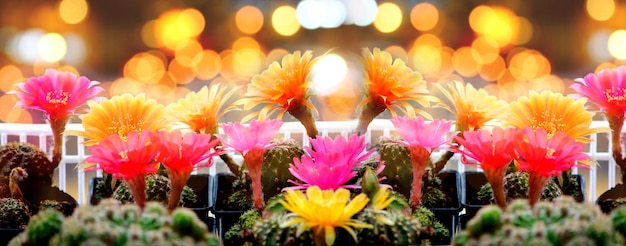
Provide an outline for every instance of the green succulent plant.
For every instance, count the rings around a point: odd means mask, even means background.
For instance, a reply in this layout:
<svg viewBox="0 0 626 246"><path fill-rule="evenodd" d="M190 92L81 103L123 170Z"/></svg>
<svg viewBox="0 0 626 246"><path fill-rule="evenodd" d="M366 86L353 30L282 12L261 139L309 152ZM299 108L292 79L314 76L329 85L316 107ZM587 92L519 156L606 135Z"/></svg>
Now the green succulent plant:
<svg viewBox="0 0 626 246"><path fill-rule="evenodd" d="M65 218L61 212L50 209L43 210L32 218L25 230L11 241L8 245L158 245L220 245L220 241L214 234L210 233L206 225L197 216L194 211L184 208L177 208L170 215L161 203L153 202L148 202L143 212L134 204L123 204L113 199L105 199L96 206L85 206L77 208L72 216Z"/></svg>

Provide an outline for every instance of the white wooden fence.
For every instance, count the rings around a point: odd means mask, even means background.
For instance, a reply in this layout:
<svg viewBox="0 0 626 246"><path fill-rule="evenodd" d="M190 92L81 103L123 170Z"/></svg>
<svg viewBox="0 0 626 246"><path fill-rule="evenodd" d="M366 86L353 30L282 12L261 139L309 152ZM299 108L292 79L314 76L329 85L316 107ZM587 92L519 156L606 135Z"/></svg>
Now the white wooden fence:
<svg viewBox="0 0 626 246"><path fill-rule="evenodd" d="M89 191L89 180L96 176L101 176L100 172L90 172L86 173L76 167L88 154L88 149L79 143L84 141L83 137L66 136L62 162L60 164L55 175L55 184L62 190L73 196L81 204L87 204ZM610 153L611 149L608 132L590 136L593 140L586 148L587 153L601 165L589 170L580 169L573 171L582 174L585 180L587 202L593 202L603 192L616 184L617 169ZM51 149L52 138L49 124L12 124L0 123L0 144L14 141L27 142L37 145L43 150L49 153ZM331 122L315 122L321 134L334 136L340 134L347 136L356 126L356 121L335 121ZM379 137L392 134L394 128L389 120L376 119L371 123L366 137L368 143L376 142ZM302 125L298 122L285 122L280 130L285 139L292 138L300 142L304 145L308 145L308 138ZM446 169L453 169L462 172L466 170L477 170L473 167L461 164L456 154L446 167ZM213 174L229 171L217 157L213 166L200 172ZM69 124L66 129L81 129L83 125L77 124ZM609 126L606 122L599 121L593 122L593 126ZM443 151L438 151L431 156L434 160L440 156Z"/></svg>

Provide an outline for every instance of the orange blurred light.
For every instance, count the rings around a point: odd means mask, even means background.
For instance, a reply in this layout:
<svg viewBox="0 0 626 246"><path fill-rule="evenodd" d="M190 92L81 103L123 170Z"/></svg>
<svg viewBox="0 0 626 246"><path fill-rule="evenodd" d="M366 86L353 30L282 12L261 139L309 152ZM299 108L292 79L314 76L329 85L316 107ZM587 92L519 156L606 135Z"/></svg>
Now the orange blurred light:
<svg viewBox="0 0 626 246"><path fill-rule="evenodd" d="M456 71L461 75L465 77L472 77L477 75L479 67L479 63L473 58L471 48L469 47L461 47L455 52L452 58L452 63Z"/></svg>
<svg viewBox="0 0 626 246"><path fill-rule="evenodd" d="M437 48L441 48L442 46L442 42L438 36L431 34L422 34L424 35L420 35L414 42L413 45L416 46L431 46Z"/></svg>
<svg viewBox="0 0 626 246"><path fill-rule="evenodd" d="M506 101L510 102L518 99L518 97L523 96L527 96L529 90L528 89L522 82L515 81L513 82L502 84L498 84L499 88L499 98Z"/></svg>
<svg viewBox="0 0 626 246"><path fill-rule="evenodd" d="M532 24L527 18L521 17L518 16L517 18L519 25L519 32L517 35L517 37L512 40L512 44L517 45L523 45L529 42L532 38L534 31L533 25Z"/></svg>
<svg viewBox="0 0 626 246"><path fill-rule="evenodd" d="M496 81L506 68L506 65L504 60L502 57L498 56L495 60L490 63L484 64L480 67L479 72L479 76L486 81Z"/></svg>
<svg viewBox="0 0 626 246"><path fill-rule="evenodd" d="M59 12L61 19L65 22L69 24L77 24L83 21L87 15L89 8L88 3L84 0L62 0L59 5Z"/></svg>
<svg viewBox="0 0 626 246"><path fill-rule="evenodd" d="M155 51L145 52L137 54L127 61L124 67L123 73L125 77L142 83L153 84L157 83L163 77L165 73L165 58L163 54L159 52Z"/></svg>
<svg viewBox="0 0 626 246"><path fill-rule="evenodd" d="M586 11L589 16L593 19L599 21L605 21L610 19L614 14L616 6L614 0L586 0Z"/></svg>
<svg viewBox="0 0 626 246"><path fill-rule="evenodd" d="M50 62L45 61L42 59L37 59L33 65L33 75L36 76L40 76L44 74L46 69L53 68L57 68L59 67L59 63L57 62L50 63Z"/></svg>
<svg viewBox="0 0 626 246"><path fill-rule="evenodd" d="M190 8L191 9L178 10L176 9L167 11L159 16L154 25L157 43L171 50L175 50L179 42L188 39L194 39L204 30L205 24L204 16L198 10Z"/></svg>
<svg viewBox="0 0 626 246"><path fill-rule="evenodd" d="M408 59L408 55L406 50L401 46L397 45L391 45L393 46L388 46L387 48L383 49L388 52L392 55L392 57L407 61L406 60Z"/></svg>
<svg viewBox="0 0 626 246"><path fill-rule="evenodd" d="M548 60L543 55L536 51L532 50L525 50L518 53L511 58L509 66L511 72L514 77L518 80L531 80L545 75L549 75L551 71L551 66Z"/></svg>
<svg viewBox="0 0 626 246"><path fill-rule="evenodd" d="M563 81L558 77L554 75L545 75L534 79L530 81L530 89L540 92L541 91L551 91L556 92L563 93L565 87Z"/></svg>
<svg viewBox="0 0 626 246"><path fill-rule="evenodd" d="M398 5L392 2L386 2L379 5L378 8L376 17L373 23L376 29L383 33L389 33L393 32L399 28L402 22L402 18L403 18L401 9Z"/></svg>
<svg viewBox="0 0 626 246"><path fill-rule="evenodd" d="M133 79L127 78L119 78L111 83L109 90L110 97L127 93L134 95L139 95L137 94L145 93L147 85L141 82L139 82Z"/></svg>
<svg viewBox="0 0 626 246"><path fill-rule="evenodd" d="M500 57L499 53L500 51L498 43L496 40L489 37L482 36L477 38L472 42L471 49L472 54L473 58L481 64L488 64L493 62L499 57Z"/></svg>
<svg viewBox="0 0 626 246"><path fill-rule="evenodd" d="M247 48L242 49L238 50L233 49L233 70L235 74L239 77L244 77L249 78L256 74L260 73L263 66L264 66L263 62L265 59L264 55L261 51L257 49Z"/></svg>
<svg viewBox="0 0 626 246"><path fill-rule="evenodd" d="M17 99L14 95L10 95L4 94L6 95L0 96L0 105L5 105L2 107L0 107L0 121L8 123L32 123L33 121L32 117L29 112L24 110L20 108L16 108L13 106L17 103Z"/></svg>
<svg viewBox="0 0 626 246"><path fill-rule="evenodd" d="M12 90L16 89L18 89L14 87L15 84L20 82L24 82L25 80L21 71L19 68L13 65L9 65L2 67L0 70L0 91L5 92L5 93Z"/></svg>
<svg viewBox="0 0 626 246"><path fill-rule="evenodd" d="M262 28L264 20L263 13L257 8L253 6L245 6L238 10L235 16L235 22L238 29L242 32L246 34L254 34L258 32Z"/></svg>
<svg viewBox="0 0 626 246"><path fill-rule="evenodd" d="M435 6L430 3L426 2L422 2L414 6L410 14L410 20L413 27L420 31L427 31L433 29L436 25L439 19L439 11Z"/></svg>
<svg viewBox="0 0 626 246"><path fill-rule="evenodd" d="M69 72L75 74L76 76L80 76L78 69L70 65L64 65L58 68L57 67L57 71Z"/></svg>
<svg viewBox="0 0 626 246"><path fill-rule="evenodd" d="M180 42L177 46L175 50L175 57L178 61L182 65L186 67L195 67L202 59L202 53L203 49L201 45L198 41L192 39L188 39Z"/></svg>
<svg viewBox="0 0 626 246"><path fill-rule="evenodd" d="M241 37L234 41L232 46L232 50L236 52L236 51L244 49L249 49L260 50L261 48L260 44L254 39L250 37Z"/></svg>
<svg viewBox="0 0 626 246"><path fill-rule="evenodd" d="M289 54L289 51L279 48L277 48L272 50L267 54L266 63L266 64L270 64L275 61L276 61L280 62L284 56Z"/></svg>
<svg viewBox="0 0 626 246"><path fill-rule="evenodd" d="M157 39L156 28L157 20L150 20L145 23L142 27L141 32L141 36L142 40L146 46L153 48L159 48L161 44L159 39Z"/></svg>
<svg viewBox="0 0 626 246"><path fill-rule="evenodd" d="M414 68L425 76L433 76L438 73L441 66L442 61L441 56L441 48L439 47L427 45L420 45L415 47L410 51L411 63Z"/></svg>
<svg viewBox="0 0 626 246"><path fill-rule="evenodd" d="M189 67L183 65L179 59L178 58L174 58L169 64L168 69L168 73L172 80L176 82L177 84L181 84L183 85L192 82L195 76L193 69Z"/></svg>
<svg viewBox="0 0 626 246"><path fill-rule="evenodd" d="M499 45L501 47L508 45L516 39L519 33L519 20L513 11L505 7L495 6L497 7L492 7L484 5L480 5L472 10L469 17L470 26L476 33L493 38Z"/></svg>
<svg viewBox="0 0 626 246"><path fill-rule="evenodd" d="M208 80L213 78L218 75L220 71L222 66L220 56L215 51L211 50L204 50L202 53L202 58L194 68L194 72L197 78L201 80Z"/></svg>

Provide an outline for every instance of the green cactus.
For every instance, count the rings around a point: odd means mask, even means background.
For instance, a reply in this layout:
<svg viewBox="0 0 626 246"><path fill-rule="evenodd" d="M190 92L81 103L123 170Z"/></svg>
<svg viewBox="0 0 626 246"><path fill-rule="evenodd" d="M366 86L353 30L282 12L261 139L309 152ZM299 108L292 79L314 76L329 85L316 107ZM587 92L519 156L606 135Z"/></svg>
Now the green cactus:
<svg viewBox="0 0 626 246"><path fill-rule="evenodd" d="M374 148L377 148L380 157L380 161L384 161L385 166L384 170L380 173L379 177L387 177L381 183L390 185L393 190L403 195L407 198L410 197L411 187L413 176L412 166L409 149L391 140L381 138Z"/></svg>
<svg viewBox="0 0 626 246"><path fill-rule="evenodd" d="M297 227L281 227L280 224L287 220L287 213L274 213L269 217L258 221L252 228L255 239L256 245L262 246L285 245L314 245L314 239L311 230L307 230L297 235Z"/></svg>
<svg viewBox="0 0 626 246"><path fill-rule="evenodd" d="M146 197L147 201L158 201L167 204L171 188L170 182L168 178L162 175L146 175ZM120 201L125 202L132 202L134 201L131 193L126 184L122 182L115 190L113 194L113 198ZM189 186L184 186L182 196L179 205L181 206L190 207L194 205L196 201L196 196L193 190Z"/></svg>
<svg viewBox="0 0 626 246"><path fill-rule="evenodd" d="M24 228L29 221L30 217L30 213L28 207L21 201L16 199L10 198L0 198L0 228Z"/></svg>
<svg viewBox="0 0 626 246"><path fill-rule="evenodd" d="M274 196L282 192L282 189L293 185L287 181L290 180L297 180L289 171L289 165L293 163L293 158L300 158L305 152L303 148L296 144L295 140L290 140L273 148L268 149L264 154L264 157L262 171L262 183L265 202Z"/></svg>
<svg viewBox="0 0 626 246"><path fill-rule="evenodd" d="M247 241L253 240L253 236L248 238L246 235L251 235L254 224L258 221L261 220L261 216L254 208L245 212L240 216L238 221L225 233L224 240L225 245L243 245Z"/></svg>
<svg viewBox="0 0 626 246"><path fill-rule="evenodd" d="M618 228L621 220L626 220L617 214L613 217L603 214L596 205L576 202L572 197L564 196L558 198L551 202L545 201L538 202L532 210L526 200L514 200L504 213L498 206L491 205L481 209L475 217L469 221L466 229L458 233L454 240L452 245L625 245L624 237Z"/></svg>
<svg viewBox="0 0 626 246"><path fill-rule="evenodd" d="M517 199L528 197L528 181L529 175L525 172L511 172L505 176L504 189L508 202ZM541 196L541 200L546 200L550 201L562 195L562 193L557 183L551 178L546 185ZM490 183L487 183L482 186L477 195L479 200L485 204L495 203Z"/></svg>
<svg viewBox="0 0 626 246"><path fill-rule="evenodd" d="M64 218L62 214L54 210L44 210L34 216L25 231L12 240L9 245L220 245L219 239L213 234L209 232L207 226L196 216L195 212L185 208L179 208L173 211L170 215L162 204L157 202L148 202L142 213L135 204L122 204L118 201L113 199L104 199L96 206L89 206L79 207L72 216Z"/></svg>
<svg viewBox="0 0 626 246"><path fill-rule="evenodd" d="M240 176L238 176L236 180L232 183L232 193L228 197L226 204L230 209L243 211L252 208L252 200L251 179L248 177L247 172L242 171Z"/></svg>
<svg viewBox="0 0 626 246"><path fill-rule="evenodd" d="M431 236L428 229L421 225L418 218L404 213L398 210L378 211L367 208L359 215L358 219L367 223L373 226L373 228L360 230L358 235L359 241L358 243L364 245L414 245L424 243Z"/></svg>
<svg viewBox="0 0 626 246"><path fill-rule="evenodd" d="M9 188L9 176L12 169L16 167L21 167L28 173L28 177L26 179L29 183L37 182L37 185L45 184L49 186L52 184L52 176L55 168L48 158L47 154L36 146L32 144L24 142L10 142L0 147L0 197L10 197L11 195Z"/></svg>

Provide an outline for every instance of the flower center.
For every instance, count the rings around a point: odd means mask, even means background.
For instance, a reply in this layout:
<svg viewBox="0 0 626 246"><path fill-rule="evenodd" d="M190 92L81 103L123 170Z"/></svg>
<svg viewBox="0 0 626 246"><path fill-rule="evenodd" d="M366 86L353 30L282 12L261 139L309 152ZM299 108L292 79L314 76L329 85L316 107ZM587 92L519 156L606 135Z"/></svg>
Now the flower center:
<svg viewBox="0 0 626 246"><path fill-rule="evenodd" d="M118 134L122 140L126 141L126 137L129 132L134 131L140 131L144 129L145 122L141 121L130 115L127 115L112 121L112 126L109 126L108 128L110 132Z"/></svg>
<svg viewBox="0 0 626 246"><path fill-rule="evenodd" d="M562 116L554 116L544 112L539 114L532 118L530 122L533 129L541 128L547 131L549 138L557 131L563 131L566 125L565 123L562 123Z"/></svg>
<svg viewBox="0 0 626 246"><path fill-rule="evenodd" d="M48 103L55 104L67 105L67 101L71 95L69 92L54 90L56 91L49 91L46 95L46 100Z"/></svg>
<svg viewBox="0 0 626 246"><path fill-rule="evenodd" d="M622 102L626 102L626 89L622 88L609 88L604 91L604 93L609 103L610 102L615 102L613 101Z"/></svg>

